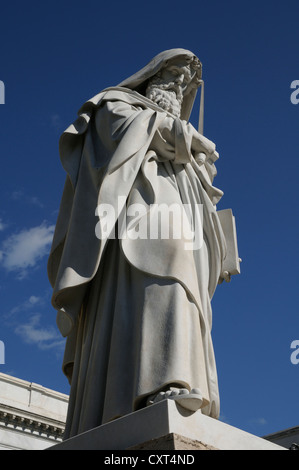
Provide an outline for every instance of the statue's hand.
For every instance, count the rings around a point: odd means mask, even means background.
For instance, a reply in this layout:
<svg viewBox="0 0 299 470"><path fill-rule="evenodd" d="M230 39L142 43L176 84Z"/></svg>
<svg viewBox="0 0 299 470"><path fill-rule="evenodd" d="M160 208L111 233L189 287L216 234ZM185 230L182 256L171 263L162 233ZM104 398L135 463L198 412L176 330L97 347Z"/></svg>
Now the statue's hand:
<svg viewBox="0 0 299 470"><path fill-rule="evenodd" d="M223 271L220 276L219 282L218 282L219 284L223 282L225 280L226 282L230 282L231 280L231 274L227 271Z"/></svg>
<svg viewBox="0 0 299 470"><path fill-rule="evenodd" d="M199 133L193 128L192 143L192 149L195 160L199 164L205 163L206 160L209 163L213 163L218 160L219 156L218 152L216 151L216 147L214 143Z"/></svg>
<svg viewBox="0 0 299 470"><path fill-rule="evenodd" d="M195 160L199 165L204 163L207 162L211 164L213 164L219 157L219 156L218 152L215 151L211 153L199 152L194 154L194 158Z"/></svg>

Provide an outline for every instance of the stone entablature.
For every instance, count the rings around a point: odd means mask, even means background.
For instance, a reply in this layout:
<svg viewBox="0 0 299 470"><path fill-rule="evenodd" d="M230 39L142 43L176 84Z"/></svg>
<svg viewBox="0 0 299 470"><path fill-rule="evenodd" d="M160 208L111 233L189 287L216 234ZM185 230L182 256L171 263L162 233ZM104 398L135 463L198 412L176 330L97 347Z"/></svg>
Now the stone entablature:
<svg viewBox="0 0 299 470"><path fill-rule="evenodd" d="M62 441L68 404L68 396L59 392L54 391L37 384L0 373L0 449L43 449Z"/></svg>

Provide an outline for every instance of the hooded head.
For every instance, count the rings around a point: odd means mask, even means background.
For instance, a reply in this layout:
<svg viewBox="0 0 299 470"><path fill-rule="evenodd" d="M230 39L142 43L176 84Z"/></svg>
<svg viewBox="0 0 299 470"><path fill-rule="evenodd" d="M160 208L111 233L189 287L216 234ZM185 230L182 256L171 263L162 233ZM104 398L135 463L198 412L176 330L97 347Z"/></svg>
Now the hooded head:
<svg viewBox="0 0 299 470"><path fill-rule="evenodd" d="M119 84L119 86L134 90L145 96L147 88L149 83L154 77L158 77L166 69L172 67L173 64L179 64L182 66L188 67L190 71L190 79L187 84L183 87L183 91L180 117L185 120L189 119L197 92L198 87L202 84L202 65L198 58L190 51L183 49L171 49L160 53L156 56L144 67L138 72L133 75Z"/></svg>

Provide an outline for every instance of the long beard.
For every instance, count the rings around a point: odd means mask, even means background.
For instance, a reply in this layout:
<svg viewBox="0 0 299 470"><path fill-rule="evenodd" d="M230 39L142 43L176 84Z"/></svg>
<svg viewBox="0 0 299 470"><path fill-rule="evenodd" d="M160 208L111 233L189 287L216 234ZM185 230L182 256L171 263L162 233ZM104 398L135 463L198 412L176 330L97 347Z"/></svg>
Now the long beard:
<svg viewBox="0 0 299 470"><path fill-rule="evenodd" d="M183 99L182 93L180 87L172 83L158 83L156 80L151 82L147 88L146 93L146 97L150 99L160 107L165 110L171 113L176 117L180 117L181 111L181 106Z"/></svg>

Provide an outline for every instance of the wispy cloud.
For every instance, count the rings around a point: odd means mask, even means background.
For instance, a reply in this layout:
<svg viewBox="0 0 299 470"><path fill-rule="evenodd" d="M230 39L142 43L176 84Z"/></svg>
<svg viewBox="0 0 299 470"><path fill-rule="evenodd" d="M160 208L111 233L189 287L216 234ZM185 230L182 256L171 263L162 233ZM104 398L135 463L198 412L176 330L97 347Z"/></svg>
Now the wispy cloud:
<svg viewBox="0 0 299 470"><path fill-rule="evenodd" d="M44 207L43 203L40 201L38 197L25 194L23 190L16 190L11 193L11 199L15 201L21 202L32 205L42 208Z"/></svg>
<svg viewBox="0 0 299 470"><path fill-rule="evenodd" d="M38 296L32 295L29 298L12 308L5 316L6 319L11 319L15 317L17 313L22 313L22 314L38 307L40 307L44 305L44 298Z"/></svg>
<svg viewBox="0 0 299 470"><path fill-rule="evenodd" d="M259 418L253 418L250 420L250 424L254 425L263 426L267 424L267 423L266 419L262 417L257 417Z"/></svg>
<svg viewBox="0 0 299 470"><path fill-rule="evenodd" d="M51 126L57 131L57 132L61 130L62 126L62 121L61 117L57 114L52 114L50 117Z"/></svg>
<svg viewBox="0 0 299 470"><path fill-rule="evenodd" d="M57 329L52 326L45 327L41 325L41 314L32 314L30 318L26 322L22 324L18 324L15 329L15 333L25 342L28 344L36 345L39 349L44 350L54 349L59 350L64 346L65 342L61 337Z"/></svg>
<svg viewBox="0 0 299 470"><path fill-rule="evenodd" d="M29 268L35 267L40 260L48 253L52 240L55 226L42 223L41 225L23 230L18 233L13 234L4 241L0 253L0 264L8 271L12 271L17 272L19 278L21 279L25 277Z"/></svg>
<svg viewBox="0 0 299 470"><path fill-rule="evenodd" d="M6 229L7 228L7 224L4 223L0 217L0 231L2 231Z"/></svg>
<svg viewBox="0 0 299 470"><path fill-rule="evenodd" d="M49 309L51 312L50 297L50 290L39 296L31 295L26 299L20 302L16 305L8 312L2 315L6 327L10 329L25 343L34 346L43 351L50 350L60 359L65 346L65 340L61 335L55 323L55 313L54 309L52 310L53 316L49 315Z"/></svg>

